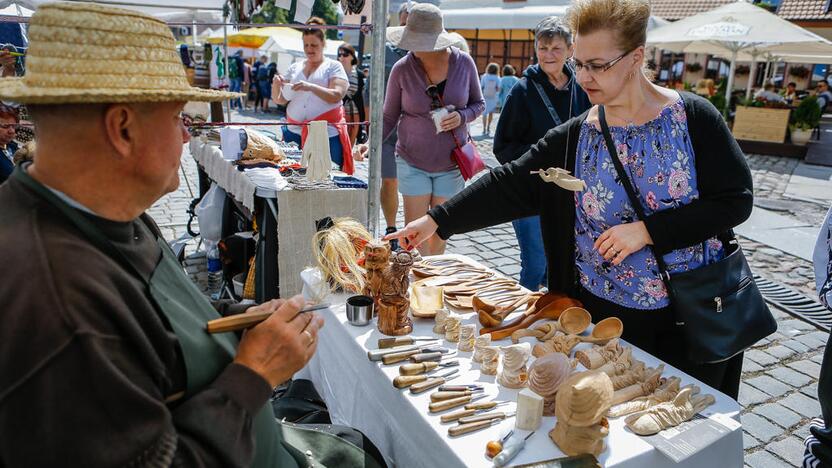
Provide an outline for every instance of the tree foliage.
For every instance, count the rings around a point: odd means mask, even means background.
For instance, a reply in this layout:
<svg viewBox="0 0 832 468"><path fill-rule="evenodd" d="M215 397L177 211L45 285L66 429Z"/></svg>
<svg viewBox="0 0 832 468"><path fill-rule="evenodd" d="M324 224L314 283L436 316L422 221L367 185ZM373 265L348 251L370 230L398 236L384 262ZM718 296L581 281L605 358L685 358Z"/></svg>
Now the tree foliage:
<svg viewBox="0 0 832 468"><path fill-rule="evenodd" d="M252 23L294 23L293 19L295 15L297 0L293 0L291 8L288 10L275 6L274 0L266 0L260 10L252 16ZM330 0L315 0L311 15L322 18L327 25L338 25L338 10L335 4ZM326 37L329 39L337 39L339 33L335 30L326 30Z"/></svg>

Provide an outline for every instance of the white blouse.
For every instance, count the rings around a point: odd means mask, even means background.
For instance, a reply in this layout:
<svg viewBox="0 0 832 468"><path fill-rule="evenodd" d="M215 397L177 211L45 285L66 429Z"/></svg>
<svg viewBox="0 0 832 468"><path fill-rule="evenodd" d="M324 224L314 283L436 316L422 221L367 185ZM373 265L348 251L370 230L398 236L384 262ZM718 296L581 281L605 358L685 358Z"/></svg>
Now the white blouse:
<svg viewBox="0 0 832 468"><path fill-rule="evenodd" d="M302 72L307 60L292 63L285 78L292 83L304 81L328 88L332 78L339 78L348 83L348 77L341 63L332 59L324 58L324 60L312 74L308 77ZM301 121L307 121L342 105L340 100L336 103L328 103L310 91L294 92L292 98L287 106L287 116L294 120ZM330 137L338 135L338 131L334 127L328 126L328 133ZM289 126L288 129L294 133L301 134L301 126Z"/></svg>

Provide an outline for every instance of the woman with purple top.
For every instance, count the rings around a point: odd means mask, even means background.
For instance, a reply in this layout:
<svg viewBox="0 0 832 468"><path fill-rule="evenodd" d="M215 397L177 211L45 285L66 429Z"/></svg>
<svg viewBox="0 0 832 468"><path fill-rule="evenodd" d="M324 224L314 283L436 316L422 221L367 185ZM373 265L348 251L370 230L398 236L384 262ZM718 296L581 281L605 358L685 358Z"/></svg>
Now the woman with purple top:
<svg viewBox="0 0 832 468"><path fill-rule="evenodd" d="M473 121L483 112L485 105L481 92L478 73L472 57L452 46L454 40L444 29L440 10L432 4L417 4L411 9L406 26L387 28L387 38L394 46L411 51L395 65L390 74L384 105L383 135L386 136L398 126L398 141L396 147L396 162L399 182L398 187L403 197L405 222L408 223L421 217L430 209L441 204L464 187L462 175L451 157L456 141L463 145L468 139L467 124ZM445 241L432 235L420 248L422 255L435 255L444 253ZM432 113L447 108L447 114L435 124Z"/></svg>

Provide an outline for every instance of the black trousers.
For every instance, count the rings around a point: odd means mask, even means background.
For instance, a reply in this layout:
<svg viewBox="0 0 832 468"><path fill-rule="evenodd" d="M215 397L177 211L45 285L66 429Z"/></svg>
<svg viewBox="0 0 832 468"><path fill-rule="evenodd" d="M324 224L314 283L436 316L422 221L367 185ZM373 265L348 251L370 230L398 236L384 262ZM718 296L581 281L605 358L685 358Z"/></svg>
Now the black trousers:
<svg viewBox="0 0 832 468"><path fill-rule="evenodd" d="M668 308L653 310L643 310L627 308L602 299L580 287L578 298L591 314L595 323L607 317L618 317L624 323L623 339L675 367L733 398L737 400L742 369L743 353L723 362L714 364L701 364L691 361L687 356L686 340L680 328L676 326L672 310Z"/></svg>

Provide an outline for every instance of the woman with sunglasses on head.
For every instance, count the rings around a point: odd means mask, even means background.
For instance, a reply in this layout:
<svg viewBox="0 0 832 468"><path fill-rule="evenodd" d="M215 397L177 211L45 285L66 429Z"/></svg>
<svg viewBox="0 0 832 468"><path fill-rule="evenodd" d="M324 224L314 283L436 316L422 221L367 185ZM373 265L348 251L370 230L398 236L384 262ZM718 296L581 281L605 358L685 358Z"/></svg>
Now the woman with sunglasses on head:
<svg viewBox="0 0 832 468"><path fill-rule="evenodd" d="M524 154L551 129L586 111L591 105L585 92L577 85L573 71L566 63L573 51L573 40L571 32L564 22L557 16L550 16L542 20L534 30L536 64L527 68L518 83L511 88L503 106L494 136L494 155L503 164L516 160ZM512 221L520 250L521 263L520 280L521 285L536 292L546 281L546 261L539 216L532 216Z"/></svg>
<svg viewBox="0 0 832 468"><path fill-rule="evenodd" d="M696 269L721 260L729 247L716 238L747 219L752 209L752 180L744 156L719 113L705 98L654 86L643 71L646 34L650 13L649 0L574 0L567 19L575 36L573 65L578 83L587 92L593 108L553 129L518 160L496 168L447 202L393 235L405 246L418 245L432 235L443 237L539 214L548 265L548 288L580 299L596 321L615 315L624 322L624 339L726 394L737 398L742 364L742 353L719 363L699 363L688 352L692 344L676 324L665 283L661 280L654 251L661 256L671 274ZM563 168L586 182L586 190L573 192L543 181L536 171L553 167ZM613 160L616 154L646 216L641 220L630 201ZM614 152L608 150L602 131L602 109L611 131Z"/></svg>
<svg viewBox="0 0 832 468"><path fill-rule="evenodd" d="M277 104L287 106L286 111L287 120L291 125L283 127L283 139L288 142L297 142L302 148L307 136L307 124L313 121L325 121L329 123L327 129L329 140L331 161L343 171L351 175L354 171L352 146L349 136L342 101L349 87L349 79L343 66L337 61L324 57L323 53L326 42L323 29L309 28L303 31L302 36L305 59L294 63L290 66L285 77L277 74L272 82L272 96ZM323 20L313 16L307 21L306 25L321 26L325 25Z"/></svg>
<svg viewBox="0 0 832 468"><path fill-rule="evenodd" d="M391 69L384 105L383 133L385 137L398 126L398 141L396 147L396 155L399 190L403 197L405 222L409 223L445 201L464 187L464 180L451 155L458 141L462 146L469 139L467 124L473 121L483 112L485 104L481 93L478 72L472 58L452 45L455 41L444 29L440 10L434 5L419 2L411 10L405 27L387 27L387 38L395 46L410 52ZM444 253L445 241L437 236L428 236L420 249L422 255L435 255ZM448 114L435 125L432 113L443 108L448 109Z"/></svg>
<svg viewBox="0 0 832 468"><path fill-rule="evenodd" d="M356 66L358 63L357 54L353 46L348 43L343 43L338 50L338 60L344 68L349 80L349 86L343 100L344 111L347 122L363 122L366 114L365 109L364 98L365 78L363 72L359 71ZM355 125L349 127L350 142L355 146L360 127Z"/></svg>

